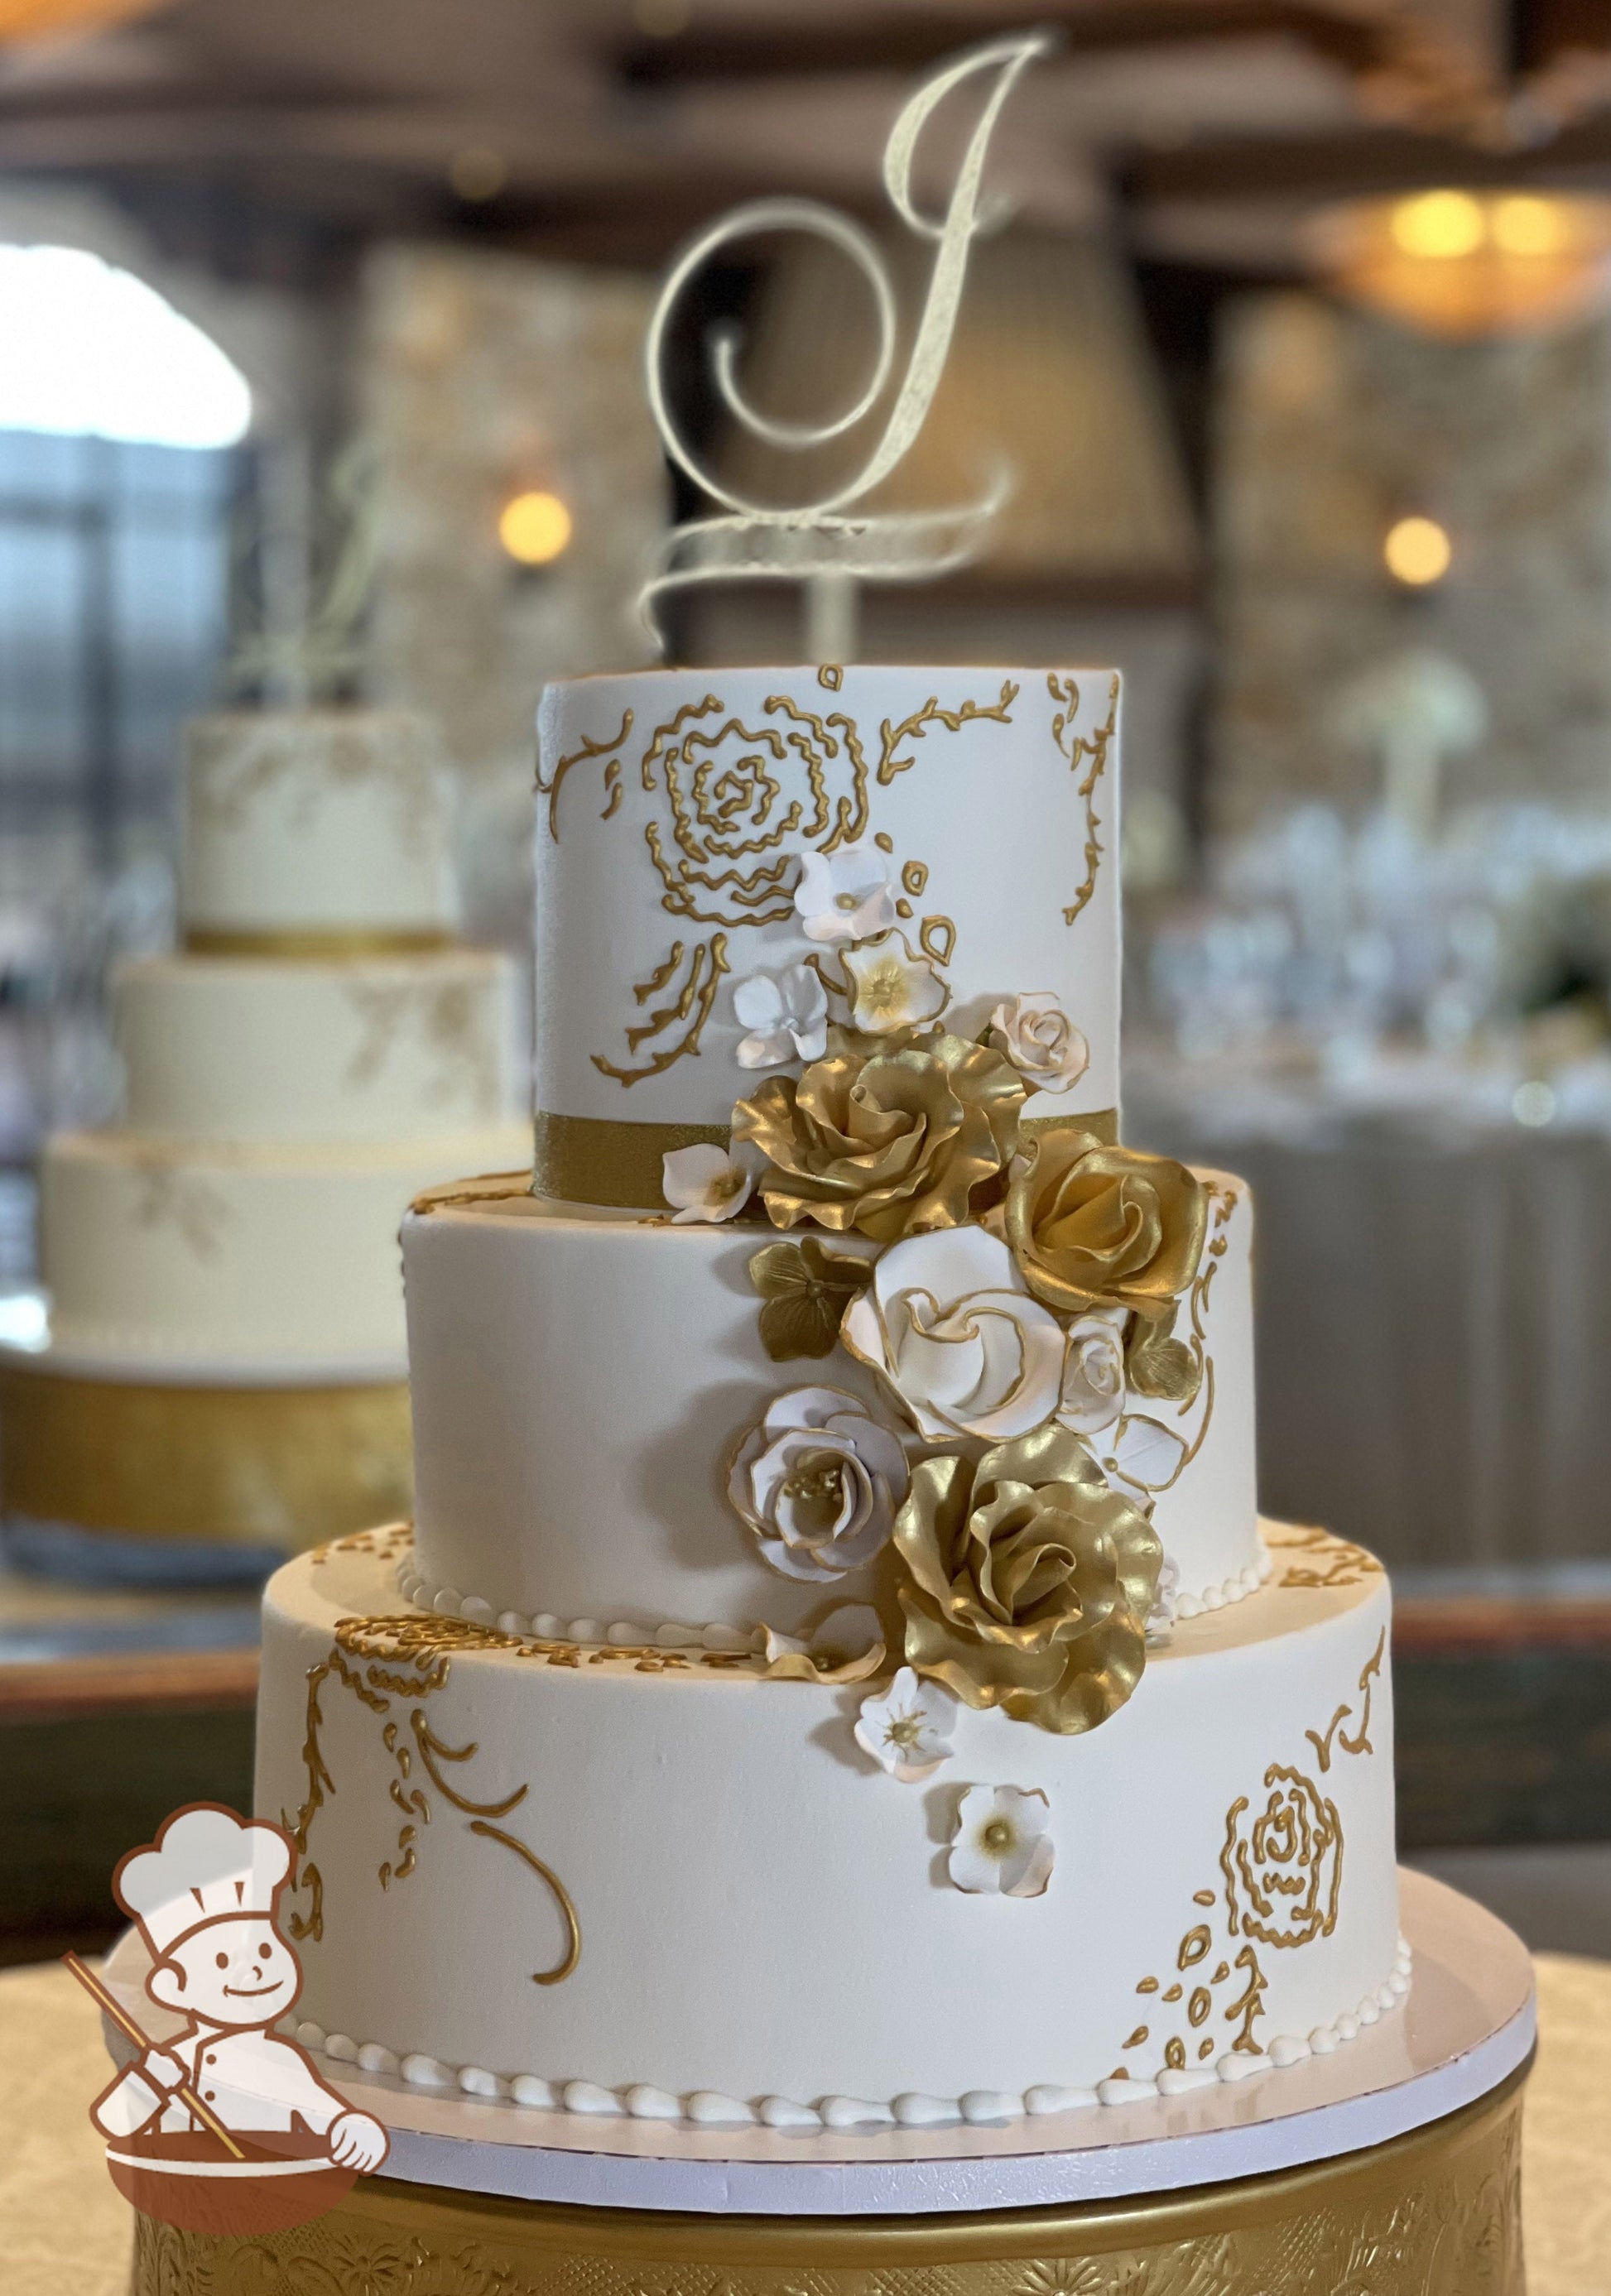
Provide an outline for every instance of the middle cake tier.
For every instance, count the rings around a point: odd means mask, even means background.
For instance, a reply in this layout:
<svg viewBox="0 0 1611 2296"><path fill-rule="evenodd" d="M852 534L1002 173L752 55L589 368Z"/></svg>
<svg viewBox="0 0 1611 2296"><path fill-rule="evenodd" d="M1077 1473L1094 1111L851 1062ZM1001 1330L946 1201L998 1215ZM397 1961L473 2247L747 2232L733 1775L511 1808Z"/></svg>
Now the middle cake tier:
<svg viewBox="0 0 1611 2296"><path fill-rule="evenodd" d="M808 1578L777 1566L780 1548L739 1489L761 1424L803 1395L832 1396L896 1441L900 1421L881 1374L834 1339L848 1294L824 1292L815 1352L781 1355L753 1264L778 1252L809 1273L798 1243L759 1225L693 1226L545 1203L509 1178L432 1192L406 1219L402 1234L415 1443L416 1543L403 1571L411 1598L441 1612L598 1640L798 1632L842 1603L880 1602L887 1553L851 1539L818 1545ZM1256 1520L1251 1291L1252 1198L1239 1179L1209 1172L1207 1241L1178 1327L1201 1373L1188 1403L1130 1394L1089 1439L1092 1455L1119 1488L1151 1509L1183 1617L1221 1607L1254 1591L1267 1566ZM871 1265L874 1249L857 1238L832 1238L833 1266Z"/></svg>

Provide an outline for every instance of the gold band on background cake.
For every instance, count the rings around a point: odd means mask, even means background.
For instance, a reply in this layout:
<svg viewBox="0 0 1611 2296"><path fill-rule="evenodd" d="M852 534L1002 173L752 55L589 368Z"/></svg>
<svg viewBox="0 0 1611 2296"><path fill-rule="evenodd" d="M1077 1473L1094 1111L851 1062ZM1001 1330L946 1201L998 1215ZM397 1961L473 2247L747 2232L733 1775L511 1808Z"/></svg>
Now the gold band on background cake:
<svg viewBox="0 0 1611 2296"><path fill-rule="evenodd" d="M175 1386L84 1378L9 1362L0 1365L0 1501L8 1512L41 1521L132 1537L300 1548L406 1514L411 1503L410 1430L407 1382L321 1387Z"/></svg>
<svg viewBox="0 0 1611 2296"><path fill-rule="evenodd" d="M729 2296L1073 2296L1132 2289L1147 2296L1309 2296L1365 2286L1378 2296L1524 2296L1520 2181L1522 2068L1490 2095L1445 2119L1381 2144L1310 2165L1186 2191L1067 2206L918 2217L806 2218L670 2214L528 2201L364 2177L330 2213L300 2228L235 2241L174 2228L136 2214L131 2296L205 2290L208 2296L263 2296L264 2290L395 2291L398 2296L484 2296L493 2288L531 2296L585 2287L591 2296L641 2296L644 2290L721 2288Z"/></svg>
<svg viewBox="0 0 1611 2296"><path fill-rule="evenodd" d="M347 959L435 953L457 946L452 935L440 928L397 929L245 930L190 927L183 934L183 951L190 955L333 959Z"/></svg>
<svg viewBox="0 0 1611 2296"><path fill-rule="evenodd" d="M663 1206L663 1159L666 1153L693 1145L713 1144L726 1151L731 1139L728 1125L672 1124L576 1117L539 1111L536 1113L533 1193L556 1201L645 1210ZM1022 1120L1020 1131L1032 1136L1044 1123L1073 1121L1107 1144L1118 1139L1118 1116L1116 1108Z"/></svg>

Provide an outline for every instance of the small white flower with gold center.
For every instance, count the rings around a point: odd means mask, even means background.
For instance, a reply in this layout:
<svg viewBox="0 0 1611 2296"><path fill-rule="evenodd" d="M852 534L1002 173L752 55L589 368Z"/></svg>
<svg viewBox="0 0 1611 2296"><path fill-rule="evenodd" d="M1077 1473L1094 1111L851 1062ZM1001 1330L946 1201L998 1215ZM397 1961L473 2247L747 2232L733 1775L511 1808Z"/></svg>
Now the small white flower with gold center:
<svg viewBox="0 0 1611 2296"><path fill-rule="evenodd" d="M755 1175L747 1166L713 1144L700 1144L665 1152L662 1160L662 1187L667 1202L672 1206L672 1224L719 1223L731 1219L741 1210L753 1190Z"/></svg>
<svg viewBox="0 0 1611 2296"><path fill-rule="evenodd" d="M888 1774L900 1782L916 1782L930 1775L952 1756L950 1734L955 1726L958 1702L940 1685L920 1679L911 1668L900 1668L886 1691L868 1697L862 1703L854 1729L856 1742Z"/></svg>
<svg viewBox="0 0 1611 2296"><path fill-rule="evenodd" d="M828 855L812 851L801 855L801 874L793 897L806 939L820 944L858 940L884 931L895 922L894 898L885 858L875 847L851 844Z"/></svg>
<svg viewBox="0 0 1611 2296"><path fill-rule="evenodd" d="M821 1058L826 1048L828 1004L824 983L808 964L795 964L776 974L759 970L738 983L734 995L734 1012L738 1021L747 1031L736 1050L738 1065L749 1070L783 1065L797 1058L809 1063Z"/></svg>
<svg viewBox="0 0 1611 2296"><path fill-rule="evenodd" d="M913 953L901 932L890 931L842 950L840 960L848 982L853 1027L867 1034L882 1035L920 1025L937 1017L949 1000L949 989L931 959Z"/></svg>
<svg viewBox="0 0 1611 2296"><path fill-rule="evenodd" d="M956 1830L949 1855L949 1875L955 1888L969 1893L1032 1897L1046 1891L1056 1854L1048 1832L1050 1805L1043 1791L977 1785L966 1789L958 1804Z"/></svg>

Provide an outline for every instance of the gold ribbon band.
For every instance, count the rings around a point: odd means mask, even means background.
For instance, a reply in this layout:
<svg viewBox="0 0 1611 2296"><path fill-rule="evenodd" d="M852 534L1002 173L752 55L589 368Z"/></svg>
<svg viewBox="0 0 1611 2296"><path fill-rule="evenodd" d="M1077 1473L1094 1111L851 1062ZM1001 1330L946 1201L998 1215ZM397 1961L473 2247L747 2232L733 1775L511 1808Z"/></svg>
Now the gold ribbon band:
<svg viewBox="0 0 1611 2296"><path fill-rule="evenodd" d="M648 1210L664 1206L662 1159L667 1152L699 1144L727 1149L731 1133L727 1125L680 1125L573 1117L540 1111L536 1115L533 1193L562 1202ZM1031 1136L1048 1123L1074 1121L1108 1144L1118 1139L1118 1111L1113 1109L1023 1121L1021 1131Z"/></svg>
<svg viewBox="0 0 1611 2296"><path fill-rule="evenodd" d="M538 1111L535 1119L534 1193L560 1201L637 1210L664 1209L662 1159L667 1152L697 1144L714 1144L726 1151L731 1136L728 1125L682 1125L572 1117Z"/></svg>
<svg viewBox="0 0 1611 2296"><path fill-rule="evenodd" d="M8 1363L0 1366L0 1504L37 1520L144 1538L300 1547L407 1514L411 1502L410 1432L407 1382L321 1387L183 1387L88 1379Z"/></svg>
<svg viewBox="0 0 1611 2296"><path fill-rule="evenodd" d="M182 938L185 954L205 956L261 956L310 959L333 959L431 953L456 946L451 935L439 929L233 930L189 927Z"/></svg>
<svg viewBox="0 0 1611 2296"><path fill-rule="evenodd" d="M1119 1137L1119 1112L1115 1107L1097 1111L1065 1111L1053 1115L1020 1118L1019 1137L1032 1140L1036 1135L1054 1126L1073 1126L1090 1133L1103 1144L1115 1144Z"/></svg>

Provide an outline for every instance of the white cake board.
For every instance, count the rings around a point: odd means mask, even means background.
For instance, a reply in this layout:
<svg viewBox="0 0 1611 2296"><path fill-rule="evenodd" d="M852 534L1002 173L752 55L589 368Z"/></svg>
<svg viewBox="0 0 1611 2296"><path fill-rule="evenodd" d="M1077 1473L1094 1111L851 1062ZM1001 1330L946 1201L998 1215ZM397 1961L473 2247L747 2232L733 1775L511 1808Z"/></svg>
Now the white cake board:
<svg viewBox="0 0 1611 2296"><path fill-rule="evenodd" d="M801 2216L900 2215L1077 2203L1153 2194L1253 2177L1373 2146L1450 2114L1492 2090L1529 2057L1536 2039L1533 1975L1526 1948L1496 1917L1435 1881L1401 1872L1401 1925L1415 1955L1407 2002L1332 2055L1176 2097L981 2127L785 2135L762 2128L727 2130L551 2112L425 2092L321 2059L324 2076L391 2132L387 2177L465 2192L617 2209ZM113 1991L157 2041L177 2026L144 1997L144 1952L132 1931L112 1953L104 1973ZM109 2030L109 2046L126 2061L129 2045Z"/></svg>

